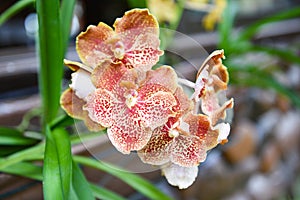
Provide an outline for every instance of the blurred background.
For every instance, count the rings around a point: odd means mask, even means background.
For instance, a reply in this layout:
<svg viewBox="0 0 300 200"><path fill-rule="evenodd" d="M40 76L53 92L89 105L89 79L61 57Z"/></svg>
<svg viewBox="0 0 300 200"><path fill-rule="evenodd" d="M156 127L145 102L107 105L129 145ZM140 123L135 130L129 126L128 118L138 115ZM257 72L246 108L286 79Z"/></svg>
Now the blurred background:
<svg viewBox="0 0 300 200"><path fill-rule="evenodd" d="M172 65L182 76L193 81L200 64L197 59L203 59L208 55L186 42L187 37L191 38L208 53L219 48L225 49L226 58L225 62L230 74L230 85L227 95L235 99L234 115L232 121L232 130L228 143L211 151L206 161L200 165L198 179L189 189L182 190L169 186L158 171L141 174L150 180L176 199L223 199L227 200L274 199L300 199L300 49L300 2L296 0L238 0L234 1L218 0L153 0L145 1L106 0L100 1L82 0L77 2L74 13L68 53L66 57L72 60L79 60L76 54L75 39L79 32L84 31L88 25L104 22L111 26L115 19L131 8L147 6L158 19L161 27L175 30L188 36L182 38L172 35L172 42L166 32L161 35L163 49L176 49L178 55L167 53L163 58L165 63ZM38 63L35 44L37 35L37 18L33 8L29 7L0 26L0 126L18 126L28 111L38 107L40 103L38 87ZM40 182L0 173L0 199L42 199L42 187ZM130 199L144 199L128 186L110 175L86 168L87 179L121 194ZM90 146L93 152L98 152L100 157L111 146L105 137L101 142ZM5 0L0 2L0 14L17 1ZM66 67L65 73L64 88L68 85L71 73ZM88 154L81 146L73 151L83 154ZM32 118L31 130L40 123ZM188 60L180 56L180 51L188 56Z"/></svg>

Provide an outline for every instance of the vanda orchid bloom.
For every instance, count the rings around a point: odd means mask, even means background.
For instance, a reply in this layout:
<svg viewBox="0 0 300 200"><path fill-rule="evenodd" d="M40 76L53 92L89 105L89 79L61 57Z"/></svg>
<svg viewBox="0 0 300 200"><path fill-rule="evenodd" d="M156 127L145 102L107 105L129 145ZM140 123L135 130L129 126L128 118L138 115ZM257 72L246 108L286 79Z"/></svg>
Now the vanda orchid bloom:
<svg viewBox="0 0 300 200"><path fill-rule="evenodd" d="M104 23L100 22L97 26L90 25L85 32L82 32L77 38L76 47L79 57L84 64L93 69L106 60L116 63L121 62L128 68L137 68L146 71L151 69L159 60L159 56L163 54L163 51L159 50L160 41L159 40L159 30L158 23L154 16L149 13L147 9L135 9L125 13L123 17L116 20L113 26L115 30Z"/></svg>
<svg viewBox="0 0 300 200"><path fill-rule="evenodd" d="M227 87L228 77L227 68L222 65L223 51L216 51L209 56L200 69L195 83L185 80L179 79L173 68L164 65L153 70L152 67L158 62L159 56L163 53L159 48L159 34L158 24L154 16L149 13L147 9L134 9L125 13L123 17L116 20L114 30L102 22L95 26L89 26L86 32L81 33L77 38L76 48L82 63L65 60L65 64L75 71L72 75L72 82L69 88L61 95L61 106L70 116L83 120L89 130L94 131L105 129L112 144L123 154L128 154L133 151L137 151L142 161L149 164L160 166L169 183L182 189L190 186L195 180L198 170L198 165L206 159L207 151L213 148L217 145L226 143L230 129L230 125L224 122L226 115L226 110L233 107L233 100L225 101L225 91ZM194 94L189 98L178 83L187 85L194 89Z"/></svg>
<svg viewBox="0 0 300 200"><path fill-rule="evenodd" d="M153 131L156 127L161 126L167 122L169 117L175 115L174 107L178 104L173 94L176 88L176 75L173 69L167 66L163 66L155 70L148 71L144 80L139 83L137 72L133 69L126 71L120 79L118 83L112 89L114 78L120 75L117 73L122 73L122 66L117 66L114 68L110 68L104 72L99 78L98 83L102 82L96 90L88 96L87 103L83 108L89 112L89 117L94 121L108 128L107 132L110 140L115 147L122 153L127 154L134 150L138 150L142 148L148 143Z"/></svg>
<svg viewBox="0 0 300 200"><path fill-rule="evenodd" d="M217 93L227 88L228 75L226 67L222 65L223 51L215 51L209 56L200 68L195 85L192 83L187 83L187 80L181 81L195 89L192 99L197 107L201 103L204 114L197 114L198 109L196 106L192 112L187 109L183 111L175 118L171 118L165 125L154 130L152 137L148 143L138 154L143 162L154 165L162 165L162 170L170 184L177 186L182 189L191 185L194 181L197 175L197 166L206 159L207 151L213 148L218 144L223 144L227 142L227 137L230 131L230 125L227 123L216 123L226 117L226 109L234 107L232 99L220 106L218 100ZM187 100L181 97L180 105Z"/></svg>

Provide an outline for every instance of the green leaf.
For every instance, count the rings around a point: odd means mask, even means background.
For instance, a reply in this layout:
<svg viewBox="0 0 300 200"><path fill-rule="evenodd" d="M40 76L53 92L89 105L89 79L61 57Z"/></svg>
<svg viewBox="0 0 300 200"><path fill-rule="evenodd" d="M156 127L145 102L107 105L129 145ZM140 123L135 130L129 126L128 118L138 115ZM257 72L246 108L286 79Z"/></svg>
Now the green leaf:
<svg viewBox="0 0 300 200"><path fill-rule="evenodd" d="M73 156L74 161L75 161L84 165L98 169L110 174L120 179L138 191L142 194L151 199L172 199L163 193L157 188L152 184L139 176L136 175L128 172L123 171L123 170L109 164L98 161L93 159L80 156Z"/></svg>
<svg viewBox="0 0 300 200"><path fill-rule="evenodd" d="M239 34L238 40L248 40L252 38L260 29L263 25L282 20L299 17L300 15L300 7L295 7L297 8L289 9L289 10L278 13L269 17L264 18L260 20L259 20L246 28Z"/></svg>
<svg viewBox="0 0 300 200"><path fill-rule="evenodd" d="M38 46L40 61L39 80L39 84L40 92L42 97L43 113L44 118L43 121L43 127L45 130L45 124L48 123L49 124L55 117L57 113L59 106L59 102L61 87L61 83L63 72L63 51L61 26L59 9L60 10L60 0L36 0L36 5L38 17L39 29L39 35Z"/></svg>
<svg viewBox="0 0 300 200"><path fill-rule="evenodd" d="M270 55L279 57L280 58L284 60L289 62L296 63L300 66L300 58L299 56L295 54L291 51L287 49L285 49L283 50L270 47L264 46L254 45L249 48L250 51L257 51L264 52Z"/></svg>
<svg viewBox="0 0 300 200"><path fill-rule="evenodd" d="M23 134L22 132L17 129L13 128L5 127L0 127L0 135L5 135L18 136L22 136Z"/></svg>
<svg viewBox="0 0 300 200"><path fill-rule="evenodd" d="M218 22L219 40L219 48L223 48L226 49L226 53L227 55L230 54L230 50L229 48L232 43L233 39L232 33L234 24L234 20L237 13L238 8L237 3L231 0L229 0L228 2L227 0L227 5L225 9L222 14L222 20L219 24Z"/></svg>
<svg viewBox="0 0 300 200"><path fill-rule="evenodd" d="M10 146L12 145L7 146L1 145L0 148L0 157L4 157L22 150L28 147L29 146Z"/></svg>
<svg viewBox="0 0 300 200"><path fill-rule="evenodd" d="M147 0L127 0L127 2L130 8L147 8L146 1Z"/></svg>
<svg viewBox="0 0 300 200"><path fill-rule="evenodd" d="M28 145L33 144L37 142L37 140L29 138L26 138L21 131L18 130L13 128L4 127L0 127L0 145Z"/></svg>
<svg viewBox="0 0 300 200"><path fill-rule="evenodd" d="M231 82L237 84L247 86L254 86L263 88L267 88L275 90L276 92L285 96L296 106L300 108L300 96L295 93L281 84L270 75L270 74L258 69L258 67L253 66L249 66L237 67L233 65L230 65L230 68L228 68L231 78Z"/></svg>
<svg viewBox="0 0 300 200"><path fill-rule="evenodd" d="M67 115L61 115L54 119L50 125L51 129L53 129L57 127L66 127L71 125L74 124L75 121L76 120Z"/></svg>
<svg viewBox="0 0 300 200"><path fill-rule="evenodd" d="M92 189L95 196L96 197L99 199L106 200L124 200L126 199L117 194L113 192L102 187L100 187L94 184L90 184L91 189Z"/></svg>
<svg viewBox="0 0 300 200"><path fill-rule="evenodd" d="M0 171L6 173L17 175L29 178L38 180L42 180L43 179L42 172L42 167L31 163L25 162L21 162L14 164L8 167L0 170Z"/></svg>
<svg viewBox="0 0 300 200"><path fill-rule="evenodd" d="M1 133L0 138L0 145L28 145L33 144L37 142L36 140L30 138L26 138L21 136L17 136L3 135Z"/></svg>
<svg viewBox="0 0 300 200"><path fill-rule="evenodd" d="M0 15L0 26L4 23L10 18L21 11L22 10L28 7L33 7L35 2L35 0L20 0L13 5Z"/></svg>
<svg viewBox="0 0 300 200"><path fill-rule="evenodd" d="M72 172L72 166L71 147L69 138L68 134L64 129L60 128L55 129L52 131L48 127L46 134L46 143L44 159L44 168L43 172L44 178L43 183L44 199L69 199L70 186L71 182Z"/></svg>
<svg viewBox="0 0 300 200"><path fill-rule="evenodd" d="M19 151L9 156L4 158L0 158L0 170L1 170L12 165L17 163L20 162L28 160L41 160L43 157L43 152L45 145L43 142L32 147L24 149L25 150Z"/></svg>
<svg viewBox="0 0 300 200"><path fill-rule="evenodd" d="M72 185L70 193L74 193L70 195L70 199L74 200L77 199L81 200L81 199L85 200L94 199L93 195L98 198L100 199L107 200L124 200L126 199L122 197L115 193L111 191L93 184L87 182L79 167L78 167L76 163L73 163L73 176ZM0 171L6 173L17 175L41 181L43 180L42 167L28 162L22 162L15 164L1 170Z"/></svg>
<svg viewBox="0 0 300 200"><path fill-rule="evenodd" d="M61 18L61 22L62 38L63 46L64 44L63 51L63 56L67 48L69 39L71 26L72 24L73 12L75 4L75 0L63 0L61 4L61 12L60 10Z"/></svg>
<svg viewBox="0 0 300 200"><path fill-rule="evenodd" d="M93 196L92 191L88 182L87 181L80 168L79 168L77 163L73 162L73 169L72 182L72 186L74 193L79 200L83 199L86 200L91 200L95 199Z"/></svg>

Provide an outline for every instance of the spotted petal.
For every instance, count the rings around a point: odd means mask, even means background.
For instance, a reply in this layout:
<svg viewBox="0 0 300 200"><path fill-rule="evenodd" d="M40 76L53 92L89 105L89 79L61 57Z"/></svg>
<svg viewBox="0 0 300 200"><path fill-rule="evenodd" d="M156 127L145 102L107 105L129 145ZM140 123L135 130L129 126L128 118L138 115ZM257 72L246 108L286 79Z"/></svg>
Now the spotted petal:
<svg viewBox="0 0 300 200"><path fill-rule="evenodd" d="M166 178L169 183L170 184L174 186L178 186L179 189L185 189L192 185L196 178L198 174L198 167L194 166L195 167L183 167L175 164L172 164L162 167L162 172Z"/></svg>
<svg viewBox="0 0 300 200"><path fill-rule="evenodd" d="M133 10L126 12L124 16L116 20L114 24L115 30L118 35L121 39L120 39L124 45L126 52L124 57L123 62L129 68L138 68L147 71L155 64L158 62L159 58L163 53L159 48L159 32L158 23L154 16L149 13L147 9L133 9Z"/></svg>
<svg viewBox="0 0 300 200"><path fill-rule="evenodd" d="M86 102L82 99L76 96L74 91L70 88L63 92L63 93L61 96L60 103L62 107L67 113L70 116L74 118L83 120L87 127L90 131L99 131L104 129L104 127L97 123L93 121L89 118L88 113L87 111L83 110L83 107Z"/></svg>
<svg viewBox="0 0 300 200"><path fill-rule="evenodd" d="M193 103L189 98L184 92L182 88L179 86L178 86L175 91L174 95L176 98L178 102L179 108L178 106L178 110L180 113L178 114L183 115L185 113L186 113L192 109L193 107Z"/></svg>
<svg viewBox="0 0 300 200"><path fill-rule="evenodd" d="M118 121L118 123L113 124L113 126L109 128L108 127L107 133L110 140L117 150L124 154L128 154L132 151L135 150L139 150L143 148L148 142L150 139L152 132L150 128L144 127L139 126L136 122L136 119L129 116L126 117L124 117Z"/></svg>
<svg viewBox="0 0 300 200"><path fill-rule="evenodd" d="M211 126L210 120L206 115L198 114L199 115L188 114L184 120L188 125L189 123L189 130L191 134L199 137L199 138L203 143L204 148L207 150L211 149L217 145L218 144L219 130L215 129L214 130Z"/></svg>
<svg viewBox="0 0 300 200"><path fill-rule="evenodd" d="M149 127L153 130L157 127L164 125L168 120L169 117L174 116L174 114L172 110L173 107L177 105L177 102L173 94L169 92L163 90L165 90L165 89L159 85L153 84L148 84L144 86L139 90L139 95L141 96L141 100L139 110L140 115L142 118L145 124L145 126Z"/></svg>
<svg viewBox="0 0 300 200"><path fill-rule="evenodd" d="M106 89L110 91L112 91L120 81L121 79L127 71L128 69L125 68L123 64L119 63L118 64L114 64L108 61L104 62L100 65L96 67L92 73L91 77L92 79L92 83L96 86L94 87Z"/></svg>
<svg viewBox="0 0 300 200"><path fill-rule="evenodd" d="M147 84L158 84L164 87L170 91L170 92L174 93L178 86L177 81L177 75L175 71L172 67L164 65L165 66L160 66L159 68L147 72L145 82L147 82Z"/></svg>
<svg viewBox="0 0 300 200"><path fill-rule="evenodd" d="M116 117L115 117L121 110L121 104L111 92L107 90L99 88L99 89L95 90L95 92L91 94L87 97L87 103L84 107L84 110L87 110L89 114L89 117L94 121L100 124L105 127L108 127L112 125L115 121Z"/></svg>
<svg viewBox="0 0 300 200"><path fill-rule="evenodd" d="M135 42L135 38L140 35L146 33L151 33L157 36L159 35L159 27L158 23L156 19L153 15L149 13L148 9L133 9L131 10L126 12L124 16L121 18L116 19L116 20L113 26L115 27L115 31L117 34L121 34L124 38L124 42L125 41L129 42L127 43L128 47L131 47ZM126 33L126 35L124 34L122 33Z"/></svg>
<svg viewBox="0 0 300 200"><path fill-rule="evenodd" d="M85 32L80 33L77 37L76 46L77 51L80 58L83 63L93 68L94 68L104 61L104 60L109 59L113 56L113 53L111 49L111 45L109 41L114 35L115 34L112 28L105 24L101 22L96 26L90 25Z"/></svg>
<svg viewBox="0 0 300 200"><path fill-rule="evenodd" d="M151 138L147 144L142 150L138 151L138 154L141 159L144 163L146 163L154 165L161 165L166 163L170 161L170 150L169 150L173 141L174 141L174 137L170 137L168 133L169 132L163 131L161 129L161 127L158 128L154 130Z"/></svg>
<svg viewBox="0 0 300 200"><path fill-rule="evenodd" d="M186 136L184 135L178 135L180 136L176 137L171 149L172 154L171 155L171 161L176 164L181 166L188 167L198 166L200 162L203 162L206 158L206 151L205 146L201 143L203 143L197 136L191 135Z"/></svg>

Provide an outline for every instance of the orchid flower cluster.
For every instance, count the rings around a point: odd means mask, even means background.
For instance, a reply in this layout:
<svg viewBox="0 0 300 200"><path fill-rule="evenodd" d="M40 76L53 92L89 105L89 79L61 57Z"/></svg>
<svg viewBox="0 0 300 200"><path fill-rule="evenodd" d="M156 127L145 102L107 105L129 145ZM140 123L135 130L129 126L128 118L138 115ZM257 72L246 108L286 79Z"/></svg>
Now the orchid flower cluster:
<svg viewBox="0 0 300 200"><path fill-rule="evenodd" d="M213 148L218 144L226 143L230 129L230 125L224 122L226 110L233 107L233 99L226 101L224 92L227 88L228 76L226 67L222 64L223 50L216 51L211 54L200 68L195 83L179 78L173 68L165 65L152 69L163 53L159 48L160 43L159 36L159 27L156 18L145 9L134 9L125 13L124 17L116 19L113 29L104 23L100 23L96 26L89 26L86 31L79 34L76 43L76 48L82 63L64 60L65 65L69 66L74 71L70 87L61 95L61 106L72 117L83 120L90 131L97 131L107 129L108 138L118 151L126 155L135 151L144 163L160 166L169 183L182 189L190 186L194 181L198 172L198 165L206 159L207 151ZM190 86L195 93L189 98L182 88L181 84Z"/></svg>

